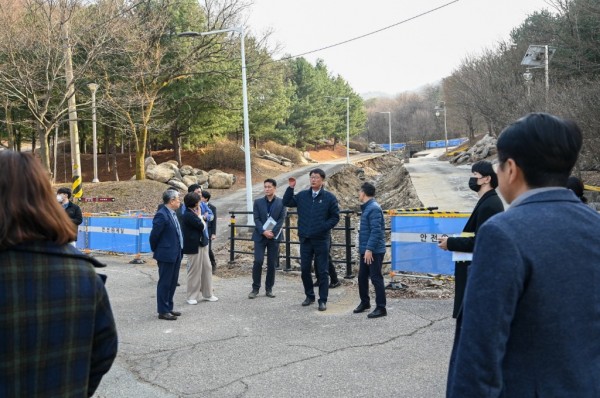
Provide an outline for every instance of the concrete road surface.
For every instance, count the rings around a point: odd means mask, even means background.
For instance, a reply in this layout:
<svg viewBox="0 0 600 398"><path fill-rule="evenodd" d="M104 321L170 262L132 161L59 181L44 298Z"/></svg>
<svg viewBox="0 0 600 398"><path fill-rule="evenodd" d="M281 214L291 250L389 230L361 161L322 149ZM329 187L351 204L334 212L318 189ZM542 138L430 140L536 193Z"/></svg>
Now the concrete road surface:
<svg viewBox="0 0 600 398"><path fill-rule="evenodd" d="M454 321L450 316L453 303L449 300L412 300L388 299L388 317L368 320L365 314L353 314L352 310L359 302L355 281L346 281L341 288L331 289L327 311L318 313L316 305L303 308L300 304L305 297L299 276L278 272L273 292L277 297L273 299L264 296L264 289L256 300L246 298L251 289L251 275L228 279L214 278L213 284L218 301L188 305L185 301L186 280L184 267L180 272L180 286L175 295L176 309L184 314L176 321L157 320L155 294L158 275L154 260L141 265L128 264L129 257L97 256L109 266L101 271L108 275L107 285L118 328L120 344L117 360L98 388L95 397L112 398L235 397L444 397L447 367L453 337Z"/></svg>
<svg viewBox="0 0 600 398"><path fill-rule="evenodd" d="M439 161L437 158L443 154L445 148L441 148L422 152L424 156L416 158L411 158L409 163L404 164L408 171L419 198L425 207L434 206L438 206L440 211L472 211L478 199L477 194L469 189L468 184L468 180L471 175L471 165L455 166L446 161Z"/></svg>

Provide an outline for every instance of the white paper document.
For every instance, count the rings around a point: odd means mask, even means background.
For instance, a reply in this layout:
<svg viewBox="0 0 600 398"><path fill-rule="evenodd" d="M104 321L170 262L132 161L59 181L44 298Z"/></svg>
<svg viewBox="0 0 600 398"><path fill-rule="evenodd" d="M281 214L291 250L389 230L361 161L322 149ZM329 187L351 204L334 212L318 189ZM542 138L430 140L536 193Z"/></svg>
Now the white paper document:
<svg viewBox="0 0 600 398"><path fill-rule="evenodd" d="M266 221L263 226L263 230L266 231L272 231L276 225L278 223L271 217L269 217Z"/></svg>

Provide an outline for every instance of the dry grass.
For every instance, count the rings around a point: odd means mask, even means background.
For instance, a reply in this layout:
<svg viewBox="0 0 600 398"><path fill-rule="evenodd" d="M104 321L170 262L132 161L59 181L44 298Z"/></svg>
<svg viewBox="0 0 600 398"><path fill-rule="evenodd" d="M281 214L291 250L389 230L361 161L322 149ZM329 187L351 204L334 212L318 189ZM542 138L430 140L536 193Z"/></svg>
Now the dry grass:
<svg viewBox="0 0 600 398"><path fill-rule="evenodd" d="M201 149L198 163L198 167L204 170L217 169L231 169L244 170L245 167L244 152L236 143L227 141L222 141L202 150Z"/></svg>
<svg viewBox="0 0 600 398"><path fill-rule="evenodd" d="M282 145L272 141L269 141L261 145L262 148L267 150L275 155L282 156L289 159L296 164L300 164L302 155L297 149L290 147Z"/></svg>

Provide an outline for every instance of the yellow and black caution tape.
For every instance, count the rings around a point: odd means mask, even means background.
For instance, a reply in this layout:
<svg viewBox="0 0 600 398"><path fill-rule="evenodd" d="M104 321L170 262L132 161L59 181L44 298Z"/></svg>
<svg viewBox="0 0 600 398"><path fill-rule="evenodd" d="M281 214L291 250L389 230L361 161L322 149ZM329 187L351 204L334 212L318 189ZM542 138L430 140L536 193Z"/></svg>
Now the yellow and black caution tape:
<svg viewBox="0 0 600 398"><path fill-rule="evenodd" d="M384 214L392 215L400 213L413 212L420 212L437 210L439 208L437 207L421 207L417 208L408 208L394 209L384 210Z"/></svg>

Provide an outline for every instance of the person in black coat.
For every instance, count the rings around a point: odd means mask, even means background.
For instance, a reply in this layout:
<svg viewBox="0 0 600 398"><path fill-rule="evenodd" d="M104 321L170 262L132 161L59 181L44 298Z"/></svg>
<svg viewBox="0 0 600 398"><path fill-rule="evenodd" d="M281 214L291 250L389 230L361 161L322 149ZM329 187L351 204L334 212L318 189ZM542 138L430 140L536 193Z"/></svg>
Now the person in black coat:
<svg viewBox="0 0 600 398"><path fill-rule="evenodd" d="M320 282L319 289L319 311L325 311L327 302L329 285L328 260L330 245L330 232L337 224L340 218L337 197L324 189L325 172L318 168L310 171L309 175L310 181L310 188L294 194L294 189L297 181L292 177L288 178L289 185L282 199L284 205L288 207L296 207L298 214L298 233L300 242L301 272L306 298L301 305L308 306L315 302L316 297L314 292L312 276L310 271L314 257Z"/></svg>
<svg viewBox="0 0 600 398"><path fill-rule="evenodd" d="M440 239L438 246L445 250L460 252L472 253L475 245L475 238L478 231L482 224L491 217L496 214L504 211L504 205L494 189L498 186L498 179L492 165L489 161L483 160L472 164L472 176L469 180L469 188L476 192L480 198L475 207L463 230L463 236L459 237L445 237ZM455 293L453 313L453 318L457 318L459 312L462 305L467 279L468 268L472 262L468 261L458 261L455 265Z"/></svg>
<svg viewBox="0 0 600 398"><path fill-rule="evenodd" d="M211 203L209 203L211 196L210 191L203 190L201 193L201 200L206 204L213 214L213 218L209 221L207 223L209 234L209 257L212 268L212 273L214 274L216 270L217 265L216 261L215 256L212 249L212 241L216 239L217 223L217 210L215 206Z"/></svg>
<svg viewBox="0 0 600 398"><path fill-rule="evenodd" d="M79 225L83 222L82 212L79 206L71 202L72 192L70 188L66 187L62 187L57 190L57 198L58 202L62 205L70 219L75 225L77 230ZM75 236L75 242L77 239L77 232Z"/></svg>

